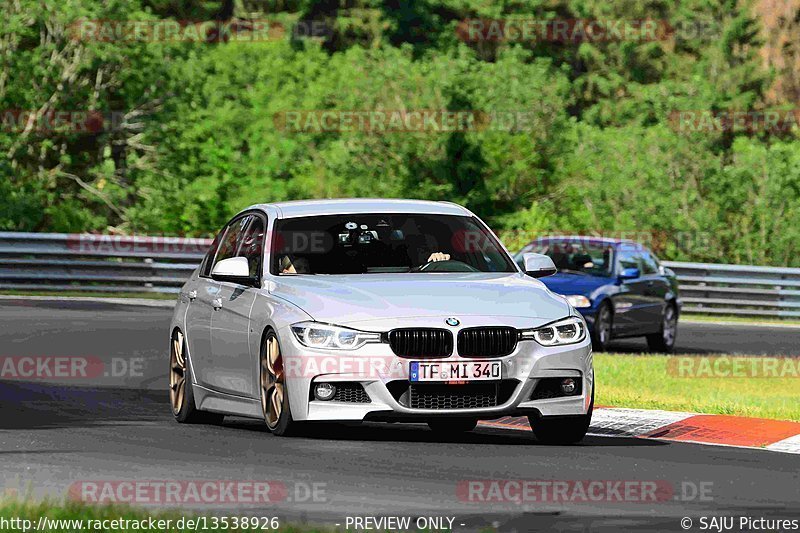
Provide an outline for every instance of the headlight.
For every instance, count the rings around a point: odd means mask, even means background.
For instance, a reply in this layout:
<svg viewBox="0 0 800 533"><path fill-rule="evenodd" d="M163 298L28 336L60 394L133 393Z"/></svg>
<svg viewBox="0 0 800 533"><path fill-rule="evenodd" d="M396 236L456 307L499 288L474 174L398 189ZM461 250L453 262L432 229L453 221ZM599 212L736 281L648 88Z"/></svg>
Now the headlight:
<svg viewBox="0 0 800 533"><path fill-rule="evenodd" d="M577 317L571 317L539 328L520 331L520 340L534 340L540 344L546 346L563 345L574 344L582 341L586 335L586 330L582 320Z"/></svg>
<svg viewBox="0 0 800 533"><path fill-rule="evenodd" d="M305 346L312 348L329 349L355 350L368 343L381 343L381 333L365 332L333 325L314 322L302 322L291 326L291 330L299 342Z"/></svg>
<svg viewBox="0 0 800 533"><path fill-rule="evenodd" d="M565 297L570 304L575 308L586 308L591 307L591 301L587 297L580 295L566 295Z"/></svg>

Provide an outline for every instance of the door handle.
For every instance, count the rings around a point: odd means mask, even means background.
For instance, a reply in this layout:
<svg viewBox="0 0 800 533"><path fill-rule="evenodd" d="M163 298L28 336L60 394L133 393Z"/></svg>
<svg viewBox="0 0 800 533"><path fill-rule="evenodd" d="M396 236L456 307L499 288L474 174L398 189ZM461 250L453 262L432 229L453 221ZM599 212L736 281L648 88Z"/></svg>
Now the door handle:
<svg viewBox="0 0 800 533"><path fill-rule="evenodd" d="M195 290L190 290L187 295L189 300L192 301L194 301L197 297L197 291Z"/></svg>
<svg viewBox="0 0 800 533"><path fill-rule="evenodd" d="M215 298L212 303L213 306L215 310L221 309L223 305L222 303L222 299L220 298Z"/></svg>

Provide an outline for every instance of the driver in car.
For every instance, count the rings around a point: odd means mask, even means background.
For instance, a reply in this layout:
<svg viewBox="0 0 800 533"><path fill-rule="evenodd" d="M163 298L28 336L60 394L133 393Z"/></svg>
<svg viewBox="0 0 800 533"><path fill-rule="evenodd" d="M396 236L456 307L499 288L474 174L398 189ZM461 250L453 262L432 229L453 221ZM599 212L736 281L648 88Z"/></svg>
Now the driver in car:
<svg viewBox="0 0 800 533"><path fill-rule="evenodd" d="M434 252L428 257L427 262L432 262L445 261L450 260L450 254L448 254L440 252Z"/></svg>

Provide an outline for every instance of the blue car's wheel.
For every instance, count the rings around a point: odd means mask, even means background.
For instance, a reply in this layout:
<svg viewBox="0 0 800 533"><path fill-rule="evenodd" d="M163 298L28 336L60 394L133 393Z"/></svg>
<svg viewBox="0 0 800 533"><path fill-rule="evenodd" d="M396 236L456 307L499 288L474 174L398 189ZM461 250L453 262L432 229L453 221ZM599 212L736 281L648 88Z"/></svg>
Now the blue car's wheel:
<svg viewBox="0 0 800 533"><path fill-rule="evenodd" d="M594 350L599 351L603 351L607 348L612 336L613 315L610 306L606 301L600 305L596 315L592 332L592 342Z"/></svg>
<svg viewBox="0 0 800 533"><path fill-rule="evenodd" d="M670 303L666 305L662 319L661 327L658 333L647 335L648 348L652 351L671 353L674 349L677 332L677 322L678 316L674 305Z"/></svg>

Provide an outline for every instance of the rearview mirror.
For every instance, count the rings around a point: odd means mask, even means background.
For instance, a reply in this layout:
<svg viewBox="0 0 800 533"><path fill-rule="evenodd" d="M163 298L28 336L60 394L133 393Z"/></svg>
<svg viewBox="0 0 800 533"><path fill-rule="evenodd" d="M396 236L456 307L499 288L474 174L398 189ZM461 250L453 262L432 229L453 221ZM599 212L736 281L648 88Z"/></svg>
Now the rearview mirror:
<svg viewBox="0 0 800 533"><path fill-rule="evenodd" d="M545 277L557 273L557 270L551 258L547 255L535 253L525 253L523 256L523 267L526 274L532 277L537 278Z"/></svg>
<svg viewBox="0 0 800 533"><path fill-rule="evenodd" d="M248 260L244 257L234 257L219 261L215 265L211 273L212 280L221 281L227 281L252 286L256 284L257 278L250 275Z"/></svg>
<svg viewBox="0 0 800 533"><path fill-rule="evenodd" d="M618 278L624 280L629 279L635 279L640 277L640 272L638 268L626 268L622 270Z"/></svg>

